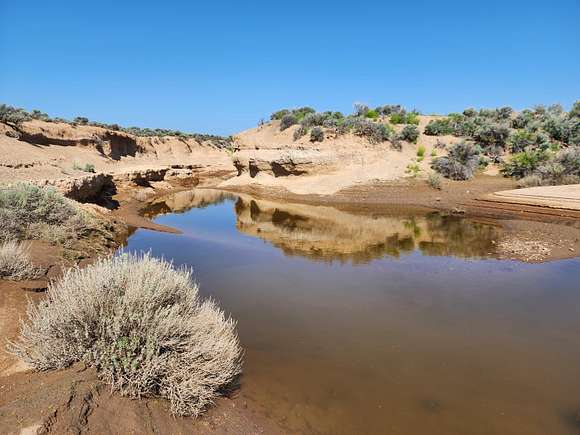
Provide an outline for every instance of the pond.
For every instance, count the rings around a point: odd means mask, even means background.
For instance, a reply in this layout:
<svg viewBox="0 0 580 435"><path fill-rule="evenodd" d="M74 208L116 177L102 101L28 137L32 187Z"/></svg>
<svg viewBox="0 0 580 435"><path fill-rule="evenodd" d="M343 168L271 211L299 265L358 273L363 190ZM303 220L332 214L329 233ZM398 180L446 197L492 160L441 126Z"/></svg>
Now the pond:
<svg viewBox="0 0 580 435"><path fill-rule="evenodd" d="M389 214L351 213L330 207L280 203L213 190L196 189L156 200L145 212L157 222L180 229L182 235L139 230L128 240L126 250L145 250L193 268L203 295L214 297L238 322L241 342L245 350L245 363L239 396L277 422L286 432L332 434L569 434L578 432L577 414L580 410L580 260L567 260L536 265L496 259L495 244L502 231L499 225L435 213L416 214L398 209Z"/></svg>

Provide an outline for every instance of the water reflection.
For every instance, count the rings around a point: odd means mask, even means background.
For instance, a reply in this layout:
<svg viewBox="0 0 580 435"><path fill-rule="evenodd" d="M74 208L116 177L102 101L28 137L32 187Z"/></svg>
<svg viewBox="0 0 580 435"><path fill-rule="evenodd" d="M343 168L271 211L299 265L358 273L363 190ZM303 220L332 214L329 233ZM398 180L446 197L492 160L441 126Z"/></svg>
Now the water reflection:
<svg viewBox="0 0 580 435"><path fill-rule="evenodd" d="M170 212L177 213L186 211L192 208L201 208L228 200L235 201L236 227L240 232L264 240L283 251L287 256L300 256L318 261L331 262L335 261L362 264L385 256L396 257L416 251L428 256L455 256L465 258L481 258L495 256L495 242L499 236L500 227L451 215L432 213L417 215L354 214L331 207L277 202L255 198L241 194L236 195L218 190L198 189L179 193L158 199L146 210L145 215L150 217Z"/></svg>

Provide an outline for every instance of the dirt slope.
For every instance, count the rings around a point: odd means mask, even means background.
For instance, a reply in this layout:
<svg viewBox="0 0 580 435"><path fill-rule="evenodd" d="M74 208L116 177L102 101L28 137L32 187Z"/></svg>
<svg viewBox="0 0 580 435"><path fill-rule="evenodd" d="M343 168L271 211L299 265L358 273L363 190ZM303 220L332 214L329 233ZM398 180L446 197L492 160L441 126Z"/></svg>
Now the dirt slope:
<svg viewBox="0 0 580 435"><path fill-rule="evenodd" d="M255 185L284 188L293 193L300 194L333 194L347 187L374 182L389 181L413 176L408 170L408 166L415 163L420 167L419 177L425 177L429 171L432 152L441 155L443 151L436 147L438 143L450 144L457 142L461 139L451 136L427 136L422 133L428 122L437 117L429 116L419 116L420 122L418 128L421 133L417 143L402 142L402 151L394 150L388 142L373 144L366 139L350 134L338 136L326 129L324 141L312 143L308 134L295 141L293 136L298 124L280 132L280 121L274 121L242 132L234 136L234 142L238 150L233 157L237 164L239 176L226 181L221 185L225 187ZM417 151L420 147L425 147L425 157L422 162L417 161ZM394 128L398 133L404 126L395 124Z"/></svg>

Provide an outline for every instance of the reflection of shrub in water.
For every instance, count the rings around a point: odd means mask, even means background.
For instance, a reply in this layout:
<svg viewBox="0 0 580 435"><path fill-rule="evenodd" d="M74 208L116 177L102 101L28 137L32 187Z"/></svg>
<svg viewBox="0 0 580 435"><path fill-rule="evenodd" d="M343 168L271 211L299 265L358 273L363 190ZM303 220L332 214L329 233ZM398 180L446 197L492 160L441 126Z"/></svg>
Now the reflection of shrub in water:
<svg viewBox="0 0 580 435"><path fill-rule="evenodd" d="M428 215L427 222L427 230L433 241L421 241L418 247L424 254L436 256L454 255L464 257L478 257L485 256L495 251L495 246L493 243L499 236L497 228L491 225L470 221L467 221L463 218L455 216L443 215L436 213Z"/></svg>

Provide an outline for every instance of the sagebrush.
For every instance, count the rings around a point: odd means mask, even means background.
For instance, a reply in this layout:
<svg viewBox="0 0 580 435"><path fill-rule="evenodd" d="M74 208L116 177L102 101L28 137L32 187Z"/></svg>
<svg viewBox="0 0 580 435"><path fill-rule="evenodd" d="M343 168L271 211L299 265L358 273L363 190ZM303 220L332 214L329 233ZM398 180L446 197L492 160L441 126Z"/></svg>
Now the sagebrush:
<svg viewBox="0 0 580 435"><path fill-rule="evenodd" d="M40 274L40 270L33 265L30 260L28 247L22 243L14 240L8 240L0 243L0 277L15 280L35 278Z"/></svg>
<svg viewBox="0 0 580 435"><path fill-rule="evenodd" d="M236 331L236 322L230 318L210 299L203 300L199 297L197 284L192 281L190 269L175 269L166 261L148 255L122 254L113 258L103 259L84 269L74 268L66 272L62 280L49 286L47 298L38 305L29 304L27 321L23 323L19 340L9 345L9 350L39 371L63 368L80 361L96 368L101 379L111 386L112 390L132 398L158 396L169 400L173 414L196 416L203 412L221 392L228 388L241 372L242 352Z"/></svg>

